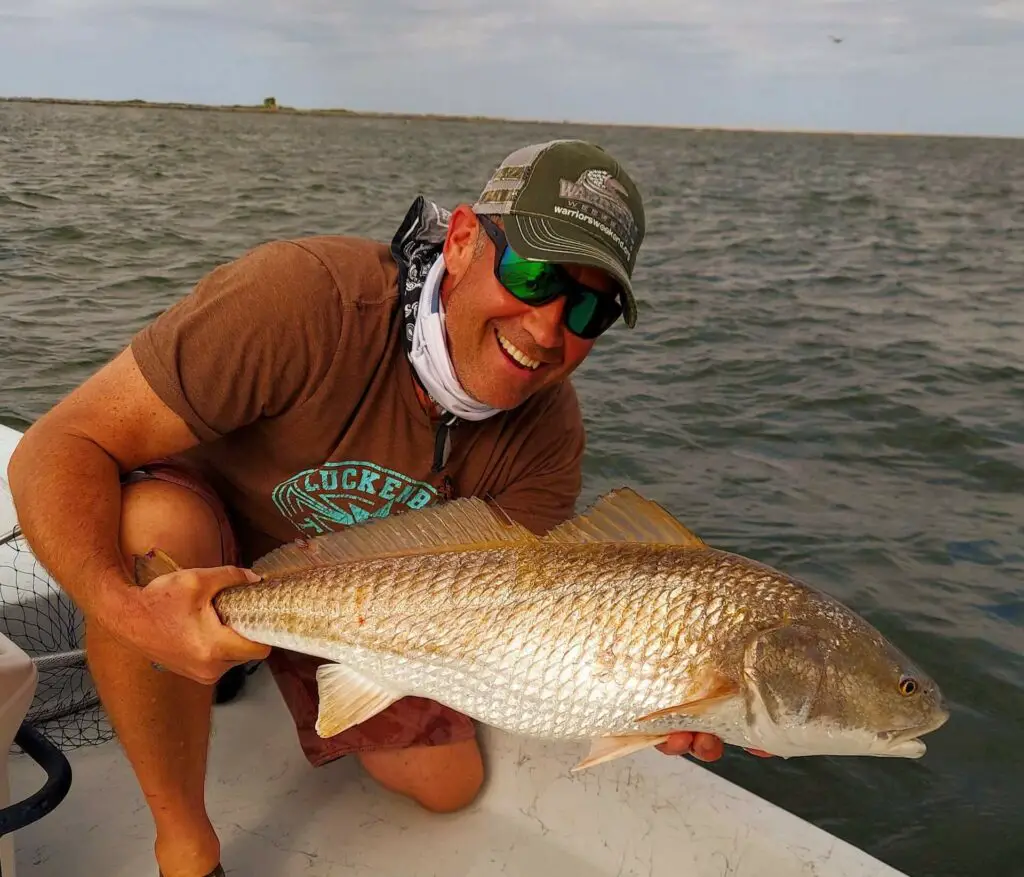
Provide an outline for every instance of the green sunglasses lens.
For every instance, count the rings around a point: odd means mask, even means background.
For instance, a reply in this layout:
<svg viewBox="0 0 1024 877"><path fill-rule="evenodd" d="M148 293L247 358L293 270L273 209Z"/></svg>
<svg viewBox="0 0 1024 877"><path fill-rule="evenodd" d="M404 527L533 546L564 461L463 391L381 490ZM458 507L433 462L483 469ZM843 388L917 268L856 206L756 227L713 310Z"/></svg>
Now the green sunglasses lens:
<svg viewBox="0 0 1024 877"><path fill-rule="evenodd" d="M510 247L506 247L499 266L499 278L503 285L518 298L526 302L541 303L553 298L562 292L555 273L547 263L526 260L517 255Z"/></svg>
<svg viewBox="0 0 1024 877"><path fill-rule="evenodd" d="M608 329L621 314L621 307L618 302L590 291L583 291L576 295L570 296L566 309L565 319L568 329L583 338L595 338Z"/></svg>
<svg viewBox="0 0 1024 877"><path fill-rule="evenodd" d="M566 322L571 331L586 338L589 329L595 321L599 303L596 296L590 295L585 295L570 304L566 310Z"/></svg>

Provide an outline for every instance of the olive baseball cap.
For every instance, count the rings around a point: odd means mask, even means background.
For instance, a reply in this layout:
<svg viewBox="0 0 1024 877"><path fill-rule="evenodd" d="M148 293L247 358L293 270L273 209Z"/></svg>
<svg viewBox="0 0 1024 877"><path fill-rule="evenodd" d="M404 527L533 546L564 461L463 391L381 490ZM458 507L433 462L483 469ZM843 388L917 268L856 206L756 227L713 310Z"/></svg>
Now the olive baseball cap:
<svg viewBox="0 0 1024 877"><path fill-rule="evenodd" d="M635 324L637 315L631 277L645 232L645 216L641 195L627 171L601 147L585 141L565 139L525 146L508 155L495 171L472 207L475 213L502 216L505 234L513 250L524 258L594 266L608 272L622 287L623 319L631 329Z"/></svg>

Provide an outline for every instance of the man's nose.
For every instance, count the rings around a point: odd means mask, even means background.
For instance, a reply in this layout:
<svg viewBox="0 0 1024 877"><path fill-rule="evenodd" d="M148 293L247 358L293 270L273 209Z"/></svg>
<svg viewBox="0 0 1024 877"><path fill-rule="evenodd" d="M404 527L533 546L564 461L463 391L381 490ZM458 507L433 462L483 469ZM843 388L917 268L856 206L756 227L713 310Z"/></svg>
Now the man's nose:
<svg viewBox="0 0 1024 877"><path fill-rule="evenodd" d="M562 335L564 327L563 320L565 304L565 296L560 296L549 302L540 306L530 308L523 318L523 326L528 331L539 346L551 349L558 348L562 345Z"/></svg>

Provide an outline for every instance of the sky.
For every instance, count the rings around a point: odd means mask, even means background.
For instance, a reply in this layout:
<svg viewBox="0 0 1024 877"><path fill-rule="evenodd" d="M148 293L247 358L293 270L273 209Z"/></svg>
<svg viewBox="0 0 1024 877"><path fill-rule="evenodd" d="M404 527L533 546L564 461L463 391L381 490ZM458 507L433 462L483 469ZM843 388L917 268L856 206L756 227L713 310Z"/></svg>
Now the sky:
<svg viewBox="0 0 1024 877"><path fill-rule="evenodd" d="M225 0L0 0L0 96L22 96L253 104L273 95L281 105L395 112L447 113L585 122L783 129L1024 136L1024 0L508 0Z"/></svg>

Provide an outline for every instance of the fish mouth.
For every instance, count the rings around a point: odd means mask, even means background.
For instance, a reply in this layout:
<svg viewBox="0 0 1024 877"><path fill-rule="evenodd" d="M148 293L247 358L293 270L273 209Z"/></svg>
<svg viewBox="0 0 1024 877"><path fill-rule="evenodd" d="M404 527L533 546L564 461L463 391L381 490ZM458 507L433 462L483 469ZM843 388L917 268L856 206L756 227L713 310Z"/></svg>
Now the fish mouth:
<svg viewBox="0 0 1024 877"><path fill-rule="evenodd" d="M930 723L911 727L878 732L875 737L885 755L889 755L915 758L923 756L927 749L927 745L919 738L934 731L944 725L949 718L949 712L943 708Z"/></svg>

